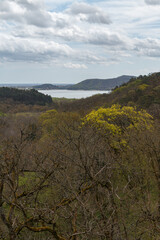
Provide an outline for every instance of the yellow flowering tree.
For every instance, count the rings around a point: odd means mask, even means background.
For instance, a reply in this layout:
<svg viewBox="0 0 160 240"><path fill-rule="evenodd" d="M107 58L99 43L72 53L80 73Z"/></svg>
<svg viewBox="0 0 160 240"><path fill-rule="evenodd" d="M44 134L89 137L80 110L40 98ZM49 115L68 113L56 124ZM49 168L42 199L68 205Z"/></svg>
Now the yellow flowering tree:
<svg viewBox="0 0 160 240"><path fill-rule="evenodd" d="M112 107L108 108L99 108L98 110L94 110L85 116L85 117L82 124L84 126L88 126L94 128L94 130L98 132L104 136L110 139L112 138L112 139L111 143L115 148L118 142L122 145L126 145L126 138L133 130L139 132L143 131L144 130L151 130L153 125L153 121L152 116L145 111L146 110L141 110L137 111L134 107L126 106L122 107L119 105L113 105ZM117 137L120 141L116 142Z"/></svg>

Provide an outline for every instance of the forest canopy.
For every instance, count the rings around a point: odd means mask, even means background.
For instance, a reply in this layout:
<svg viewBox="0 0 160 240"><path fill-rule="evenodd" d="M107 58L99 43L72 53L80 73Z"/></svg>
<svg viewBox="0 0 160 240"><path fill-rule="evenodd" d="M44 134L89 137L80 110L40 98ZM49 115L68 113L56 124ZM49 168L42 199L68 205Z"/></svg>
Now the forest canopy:
<svg viewBox="0 0 160 240"><path fill-rule="evenodd" d="M35 104L39 105L43 105L52 103L52 98L43 94L38 92L38 91L34 89L26 90L17 89L15 88L1 87L0 90L0 99L11 99L17 102L34 105Z"/></svg>
<svg viewBox="0 0 160 240"><path fill-rule="evenodd" d="M125 88L132 90L141 91L141 97L154 86L157 92L159 76L154 80L158 83L146 83L147 77L140 77L128 83L129 85L118 87L108 97L109 101L107 106L102 105L98 108L92 101L93 107L89 106L88 111L79 111L84 103L84 99L77 101L82 103L76 111L71 110L74 103L78 102L64 103L56 108L51 104L44 107L36 105L27 107L25 112L25 104L19 105L18 112L0 112L0 240L16 240L20 239L27 240L91 240L160 240L160 234L159 222L160 216L160 122L156 110L152 116L149 109L143 109L132 104L115 104L114 101L124 95Z"/></svg>

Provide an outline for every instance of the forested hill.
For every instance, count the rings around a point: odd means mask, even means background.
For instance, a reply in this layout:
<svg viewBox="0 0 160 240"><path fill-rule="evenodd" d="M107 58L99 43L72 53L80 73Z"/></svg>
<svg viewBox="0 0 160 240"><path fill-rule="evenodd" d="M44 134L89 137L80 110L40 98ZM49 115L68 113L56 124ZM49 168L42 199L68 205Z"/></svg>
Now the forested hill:
<svg viewBox="0 0 160 240"><path fill-rule="evenodd" d="M121 87L117 88L114 89L111 95L112 103L118 103L124 105L128 104L131 105L135 105L142 108L147 109L154 105L160 105L160 73L154 73L147 76L140 76L135 79L130 80L127 84L123 84Z"/></svg>
<svg viewBox="0 0 160 240"><path fill-rule="evenodd" d="M43 85L38 85L34 86L34 89L41 90L46 90L55 89L59 89L61 88L57 86L52 84L41 84Z"/></svg>
<svg viewBox="0 0 160 240"><path fill-rule="evenodd" d="M113 104L128 105L149 110L150 112L154 112L153 114L155 115L157 111L157 116L159 115L160 117L160 73L154 73L148 76L140 76L136 78L132 79L127 83L124 84L119 87L117 87L109 94L101 94L90 97L85 99L81 99L69 104L63 107L70 109L71 110L89 111L94 108L96 108L102 106L107 107L112 105Z"/></svg>
<svg viewBox="0 0 160 240"><path fill-rule="evenodd" d="M130 76L124 75L119 77L110 79L91 79L85 80L79 83L69 87L68 89L73 90L110 90L116 87L116 86L120 86L122 84L127 82L132 78L134 78L134 76Z"/></svg>
<svg viewBox="0 0 160 240"><path fill-rule="evenodd" d="M26 104L36 105L34 104L40 105L44 105L52 103L52 99L51 97L38 92L38 91L34 89L28 90L22 90L14 88L2 87L0 89L0 101L3 100L12 99L14 101Z"/></svg>

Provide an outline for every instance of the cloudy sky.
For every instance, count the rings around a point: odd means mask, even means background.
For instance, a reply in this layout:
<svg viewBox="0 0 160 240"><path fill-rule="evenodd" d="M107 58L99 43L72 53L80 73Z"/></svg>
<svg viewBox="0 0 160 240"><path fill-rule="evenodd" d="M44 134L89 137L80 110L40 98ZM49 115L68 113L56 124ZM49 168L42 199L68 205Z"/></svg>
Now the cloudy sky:
<svg viewBox="0 0 160 240"><path fill-rule="evenodd" d="M133 75L147 74L153 72L160 71L160 0L90 0L86 1L60 0L0 0L0 83L75 83L88 78L107 78L119 76L124 74Z"/></svg>

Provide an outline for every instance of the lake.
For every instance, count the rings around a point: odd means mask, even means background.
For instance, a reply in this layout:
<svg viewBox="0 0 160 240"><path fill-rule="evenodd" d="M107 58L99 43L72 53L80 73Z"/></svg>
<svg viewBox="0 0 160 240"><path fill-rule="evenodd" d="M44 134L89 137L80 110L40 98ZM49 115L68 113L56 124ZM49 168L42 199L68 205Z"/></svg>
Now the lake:
<svg viewBox="0 0 160 240"><path fill-rule="evenodd" d="M92 96L96 94L110 93L112 91L103 91L89 90L91 91L85 90L40 90L38 91L46 95L51 95L49 96L57 98L61 98L65 97L64 98L72 99L76 98L74 99L79 99L88 97Z"/></svg>

